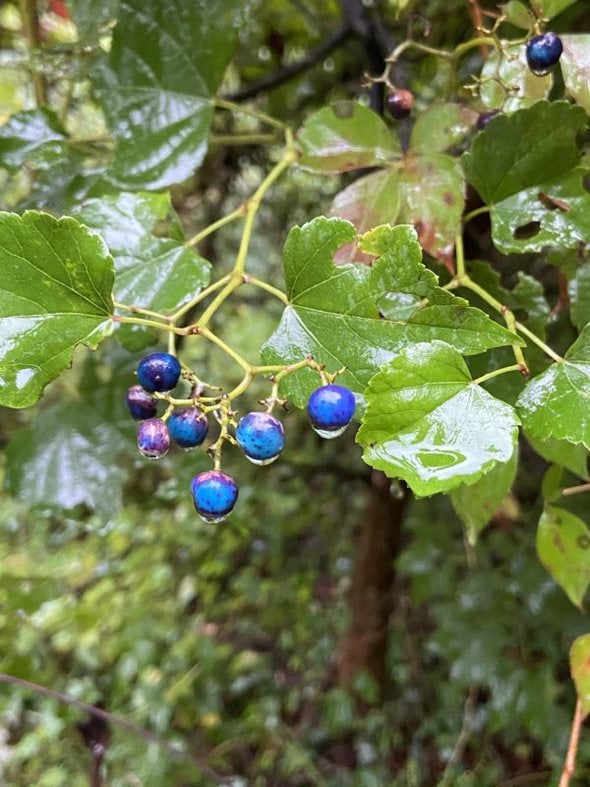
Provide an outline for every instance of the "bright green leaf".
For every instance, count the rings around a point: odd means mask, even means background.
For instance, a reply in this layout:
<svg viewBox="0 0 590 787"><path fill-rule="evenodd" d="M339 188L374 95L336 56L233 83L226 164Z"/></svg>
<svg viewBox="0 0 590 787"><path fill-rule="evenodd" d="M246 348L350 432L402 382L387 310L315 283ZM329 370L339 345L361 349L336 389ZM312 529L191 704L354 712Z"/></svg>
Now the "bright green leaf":
<svg viewBox="0 0 590 787"><path fill-rule="evenodd" d="M579 477L584 479L588 479L588 453L582 444L575 445L570 442L550 437L542 439L528 434L525 429L525 435L532 448L537 453L547 461L567 469Z"/></svg>
<svg viewBox="0 0 590 787"><path fill-rule="evenodd" d="M20 112L13 115L6 124L0 126L0 159L2 166L12 171L18 170L26 163L31 163L34 167L45 168L50 166L53 161L63 156L66 135L55 114L50 110L44 108Z"/></svg>
<svg viewBox="0 0 590 787"><path fill-rule="evenodd" d="M510 0L500 6L501 13L506 17L508 22L517 27L527 30L531 29L534 22L534 18L530 11L524 3L519 0Z"/></svg>
<svg viewBox="0 0 590 787"><path fill-rule="evenodd" d="M588 75L590 67L590 35L562 35L563 51L559 61L566 89L575 101L590 114L590 84L588 80Z"/></svg>
<svg viewBox="0 0 590 787"><path fill-rule="evenodd" d="M302 150L301 165L322 172L342 172L370 166L381 165L391 161L401 155L398 141L379 115L355 102L347 101L339 101L331 106L323 108L309 117L305 122L298 135L298 139Z"/></svg>
<svg viewBox="0 0 590 787"><path fill-rule="evenodd" d="M474 384L462 357L452 346L435 340L429 344L419 343L408 346L386 367L373 378L365 392L367 407L356 439L365 449L363 457L368 464L390 476L404 479L416 494L422 496L448 491L462 484L475 482L499 463L506 463L512 458L518 433L518 419L512 407L494 398L478 385Z"/></svg>
<svg viewBox="0 0 590 787"><path fill-rule="evenodd" d="M590 326L587 326L565 355L565 360L560 363L554 363L545 371L529 382L518 399L516 406L526 430L534 437L544 439L553 437L576 444L582 444L590 450Z"/></svg>
<svg viewBox="0 0 590 787"><path fill-rule="evenodd" d="M370 268L361 264L333 265L333 255L339 247L356 239L353 226L344 220L319 217L300 228L296 227L289 234L284 251L284 266L289 304L284 311L280 324L263 348L262 355L264 364L297 362L310 355L333 371L345 366L346 370L340 379L355 392L361 393L372 376L402 347L409 342L446 338L467 354L481 352L489 347L520 342L519 338L490 319L480 310L468 307L467 302L436 287L436 277L422 265L414 231L408 227L381 227L365 236L360 246L361 251L384 258ZM434 305L418 309L408 319L386 320L381 317L377 304L386 289L399 288L411 294L422 294L421 276L429 279ZM307 370L285 377L282 390L297 406L302 406L317 383L317 375ZM418 279L413 290L413 277Z"/></svg>
<svg viewBox="0 0 590 787"><path fill-rule="evenodd" d="M101 33L108 31L108 25L117 18L119 0L68 0L67 4L71 12L80 40L88 45L97 42Z"/></svg>
<svg viewBox="0 0 590 787"><path fill-rule="evenodd" d="M590 233L590 195L584 185L588 176L588 169L576 168L549 181L544 181L523 190L493 205L491 212L492 222L492 233L495 244L505 254L513 252L538 252L549 246L564 248L574 248L585 241Z"/></svg>
<svg viewBox="0 0 590 787"><path fill-rule="evenodd" d="M0 214L0 268L3 274L0 289L0 404L20 408L29 406L37 400L46 384L57 377L70 363L75 345L82 343L95 348L111 330L113 262L102 240L72 218L57 219L39 212L26 212L22 218L14 214Z"/></svg>
<svg viewBox="0 0 590 787"><path fill-rule="evenodd" d="M552 86L553 78L551 74L540 77L532 73L527 64L524 44L518 44L513 46L507 45L501 54L494 50L490 54L482 70L481 77L484 81L480 87L480 95L482 103L490 109L496 109L508 113L531 106L542 99L546 99Z"/></svg>
<svg viewBox="0 0 590 787"><path fill-rule="evenodd" d="M590 320L590 262L588 262L578 268L573 278L569 281L568 286L571 303L571 317L574 324L580 331L587 325Z"/></svg>
<svg viewBox="0 0 590 787"><path fill-rule="evenodd" d="M240 5L232 0L196 0L190 3L174 0L162 4L159 0L123 0L121 4L108 59L98 71L95 78L109 127L117 142L114 164L108 176L121 188L154 190L187 180L205 155L213 109L212 101L233 51L236 37L236 17Z"/></svg>
<svg viewBox="0 0 590 787"><path fill-rule="evenodd" d="M480 133L475 137L470 151L462 157L467 178L487 204L496 203L522 190L554 179L575 167L579 157L576 138L586 121L585 111L564 101L554 102L539 101L529 108L520 110L508 116L498 116Z"/></svg>
<svg viewBox="0 0 590 787"><path fill-rule="evenodd" d="M460 486L450 492L450 499L455 511L464 524L469 542L473 545L481 531L499 509L510 491L516 474L518 454L516 445L513 455L507 462L496 464L492 469L473 484Z"/></svg>
<svg viewBox="0 0 590 787"><path fill-rule="evenodd" d="M418 115L412 129L410 141L410 151L414 154L424 154L429 155L436 152L443 152L456 145L464 139L477 122L478 113L464 106L454 103L444 103L430 106Z"/></svg>
<svg viewBox="0 0 590 787"><path fill-rule="evenodd" d="M581 608L584 596L590 580L590 532L584 521L564 509L548 505L545 509L540 519L537 532L536 546L539 559L553 579L564 591L573 604Z"/></svg>
<svg viewBox="0 0 590 787"><path fill-rule="evenodd" d="M570 651L570 667L572 678L576 688L576 692L582 706L582 711L585 718L590 712L590 634L584 634L576 639L572 644Z"/></svg>
<svg viewBox="0 0 590 787"><path fill-rule="evenodd" d="M531 0L531 4L536 10L538 16L542 16L548 19L551 19L559 14L571 5L575 3L578 0Z"/></svg>

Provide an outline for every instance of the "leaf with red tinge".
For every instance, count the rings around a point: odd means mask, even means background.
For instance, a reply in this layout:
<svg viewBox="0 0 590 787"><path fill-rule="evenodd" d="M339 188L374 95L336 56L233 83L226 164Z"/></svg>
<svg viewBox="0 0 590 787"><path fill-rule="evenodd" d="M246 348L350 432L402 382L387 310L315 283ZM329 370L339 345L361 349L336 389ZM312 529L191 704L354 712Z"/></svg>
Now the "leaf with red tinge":
<svg viewBox="0 0 590 787"><path fill-rule="evenodd" d="M309 117L298 134L298 140L302 150L301 165L317 171L338 173L370 166L383 165L399 157L401 153L398 139L377 114L357 103L348 101L339 101L329 107L325 107Z"/></svg>
<svg viewBox="0 0 590 787"><path fill-rule="evenodd" d="M553 506L547 506L540 518L537 532L536 547L539 559L556 583L562 588L574 605L582 609L582 604L590 579L590 531L584 521L566 510Z"/></svg>
<svg viewBox="0 0 590 787"><path fill-rule="evenodd" d="M584 718L590 713L590 634L584 634L576 639L573 643L570 650L570 667L572 678L574 682L579 700L581 704Z"/></svg>

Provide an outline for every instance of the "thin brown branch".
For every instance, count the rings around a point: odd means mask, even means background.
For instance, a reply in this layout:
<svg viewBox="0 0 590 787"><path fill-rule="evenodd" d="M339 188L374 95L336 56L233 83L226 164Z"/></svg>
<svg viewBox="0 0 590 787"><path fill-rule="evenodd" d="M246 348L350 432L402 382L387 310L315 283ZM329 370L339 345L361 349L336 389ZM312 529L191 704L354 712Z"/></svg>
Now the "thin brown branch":
<svg viewBox="0 0 590 787"><path fill-rule="evenodd" d="M39 684L0 672L0 682L20 687L86 712L91 715L118 726L139 737L160 747L172 756L183 760L191 765L197 770L205 774L217 784L228 785L229 781L217 773L202 760L178 748L151 732L132 723L121 717L100 708Z"/></svg>
<svg viewBox="0 0 590 787"><path fill-rule="evenodd" d="M483 15L481 7L478 0L467 0L469 14L476 32L477 37L483 37L485 34L483 28ZM489 49L487 45L483 45L479 48L484 62L489 57Z"/></svg>
<svg viewBox="0 0 590 787"><path fill-rule="evenodd" d="M328 54L341 45L352 36L353 31L347 24L343 24L340 28L316 48L299 60L279 69L225 97L231 101L238 102L250 99L261 93L271 90L305 72L327 57Z"/></svg>
<svg viewBox="0 0 590 787"><path fill-rule="evenodd" d="M571 778L575 775L576 758L581 727L584 717L581 700L578 697L576 705L571 727L570 738L566 758L559 783L559 787L569 787Z"/></svg>

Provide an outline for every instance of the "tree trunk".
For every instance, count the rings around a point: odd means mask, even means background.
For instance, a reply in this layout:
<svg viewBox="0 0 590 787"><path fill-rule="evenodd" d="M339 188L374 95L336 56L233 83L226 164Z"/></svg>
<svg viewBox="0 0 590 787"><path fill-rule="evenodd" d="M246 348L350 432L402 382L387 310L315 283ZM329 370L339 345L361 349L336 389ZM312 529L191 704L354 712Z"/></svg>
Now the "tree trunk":
<svg viewBox="0 0 590 787"><path fill-rule="evenodd" d="M350 625L339 647L338 671L339 683L348 688L359 673L366 672L372 675L383 690L386 682L386 660L389 620L394 608L393 585L395 576L394 561L400 551L403 513L408 499L407 490L399 497L393 497L390 492L391 481L381 472L372 470L369 503L362 522L356 553L356 561L349 598Z"/></svg>

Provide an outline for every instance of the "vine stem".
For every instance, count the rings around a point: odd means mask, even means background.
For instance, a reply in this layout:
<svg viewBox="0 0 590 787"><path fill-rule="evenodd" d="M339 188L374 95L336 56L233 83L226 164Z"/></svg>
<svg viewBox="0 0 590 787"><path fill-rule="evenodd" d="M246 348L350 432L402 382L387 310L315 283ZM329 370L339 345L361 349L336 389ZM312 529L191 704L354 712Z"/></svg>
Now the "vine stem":
<svg viewBox="0 0 590 787"><path fill-rule="evenodd" d="M214 333L204 326L198 325L194 325L182 330L184 334L191 335L202 335L217 346L226 354L230 357L240 366L244 369L246 373L249 373L251 368L250 364L238 353Z"/></svg>
<svg viewBox="0 0 590 787"><path fill-rule="evenodd" d="M221 288L229 282L231 278L231 273L228 273L201 291L192 299L186 304L177 310L170 318L171 322L176 322L186 313L196 306L196 305Z"/></svg>
<svg viewBox="0 0 590 787"><path fill-rule="evenodd" d="M203 761L171 744L150 731L140 727L125 719L103 709L82 701L60 692L30 681L4 673L0 673L0 682L17 686L35 693L58 701L118 726L147 741L155 744L171 755L184 760L198 770L206 774L218 784L228 786L229 782L213 770Z"/></svg>
<svg viewBox="0 0 590 787"><path fill-rule="evenodd" d="M222 98L215 98L213 102L214 106L221 109L225 109L254 117L263 122L280 129L285 130L286 125L280 121L266 114L241 105Z"/></svg>
<svg viewBox="0 0 590 787"><path fill-rule="evenodd" d="M230 213L222 217L218 220L209 225L199 232L184 242L186 247L195 245L208 236L227 224L235 220L244 216L246 208L246 204L244 203Z"/></svg>
<svg viewBox="0 0 590 787"><path fill-rule="evenodd" d="M187 329L177 327L169 322L165 323L153 320L136 317L132 317L124 315L114 315L110 318L115 322L141 325L175 333L177 335L187 335Z"/></svg>
<svg viewBox="0 0 590 787"><path fill-rule="evenodd" d="M590 491L590 483L587 483L579 485L565 488L561 491L562 495L567 496L586 492Z"/></svg>
<svg viewBox="0 0 590 787"><path fill-rule="evenodd" d="M31 75L34 88L37 106L42 106L47 103L46 88L43 75L39 72L34 62L36 50L38 49L40 44L38 12L36 0L19 0L19 7L25 35L27 41Z"/></svg>
<svg viewBox="0 0 590 787"><path fill-rule="evenodd" d="M212 135L209 140L209 145L237 145L270 144L275 144L279 141L276 135L272 134L258 134L255 133L251 134L219 135Z"/></svg>
<svg viewBox="0 0 590 787"><path fill-rule="evenodd" d="M566 758L561 775L558 787L569 787L571 779L575 772L575 764L581 727L584 718L584 714L581 701L578 697L576 704L574 715L572 722L568 747Z"/></svg>
<svg viewBox="0 0 590 787"><path fill-rule="evenodd" d="M488 380L500 375L510 372L514 371L518 371L522 372L522 368L520 362L515 364L498 369L485 374L473 380L471 384L480 384Z"/></svg>
<svg viewBox="0 0 590 787"><path fill-rule="evenodd" d="M483 205L469 212L464 215L462 220L464 225L472 219L476 217L485 213L489 213L491 207L487 205Z"/></svg>
<svg viewBox="0 0 590 787"><path fill-rule="evenodd" d="M244 273L243 278L243 284L250 284L267 292L275 296L287 306L289 302L287 296L283 291L264 281Z"/></svg>

